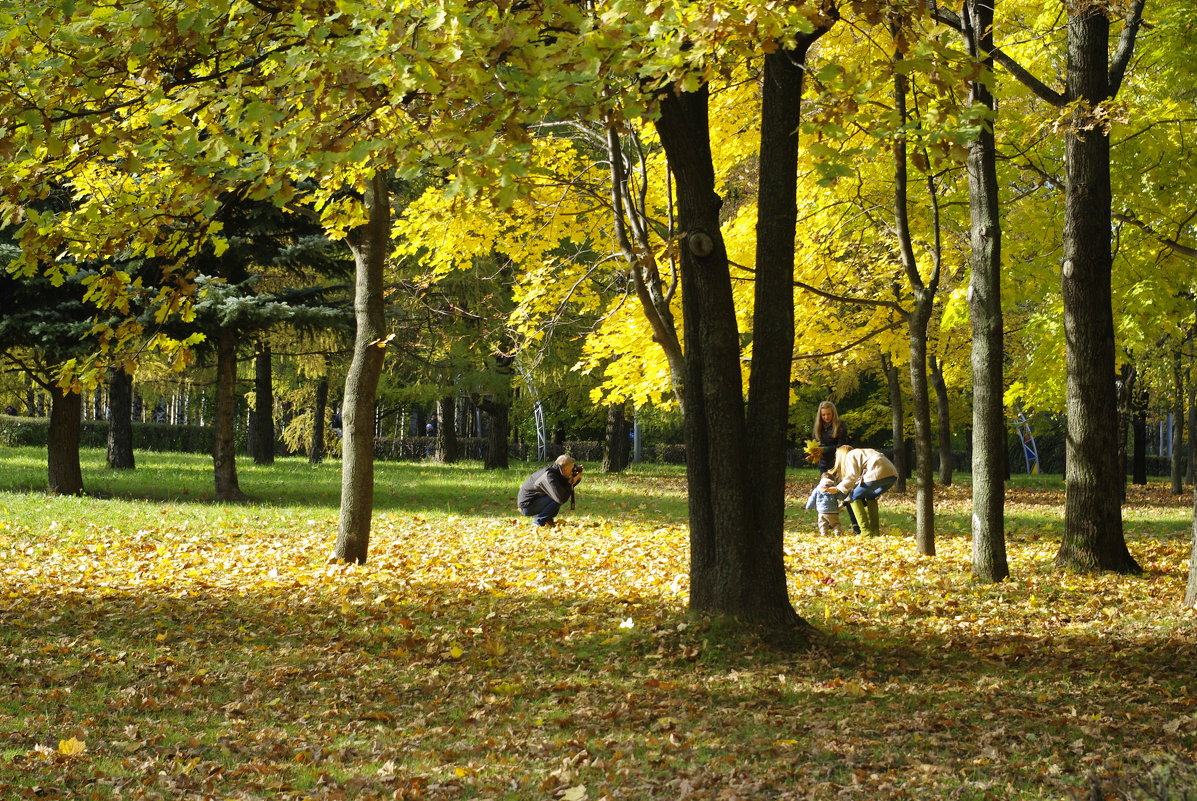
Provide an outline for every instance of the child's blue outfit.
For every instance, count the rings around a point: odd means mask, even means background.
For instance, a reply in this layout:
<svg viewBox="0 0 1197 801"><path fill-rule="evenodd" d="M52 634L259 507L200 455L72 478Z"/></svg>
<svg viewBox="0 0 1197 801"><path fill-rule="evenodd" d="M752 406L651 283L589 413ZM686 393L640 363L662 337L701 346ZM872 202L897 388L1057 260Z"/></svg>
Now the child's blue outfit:
<svg viewBox="0 0 1197 801"><path fill-rule="evenodd" d="M818 525L820 534L841 534L839 519L839 502L836 494L822 491L820 483L811 492L805 507L808 510L818 510Z"/></svg>

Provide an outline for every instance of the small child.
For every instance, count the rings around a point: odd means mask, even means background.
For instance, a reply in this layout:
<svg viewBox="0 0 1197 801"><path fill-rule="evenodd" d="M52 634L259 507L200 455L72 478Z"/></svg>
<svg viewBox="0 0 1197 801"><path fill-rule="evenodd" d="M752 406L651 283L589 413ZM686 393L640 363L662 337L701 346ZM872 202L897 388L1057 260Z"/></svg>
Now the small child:
<svg viewBox="0 0 1197 801"><path fill-rule="evenodd" d="M834 482L829 473L824 473L818 485L812 490L805 507L807 510L818 509L818 526L820 534L826 535L831 534L838 535L842 534L839 519L839 504Z"/></svg>

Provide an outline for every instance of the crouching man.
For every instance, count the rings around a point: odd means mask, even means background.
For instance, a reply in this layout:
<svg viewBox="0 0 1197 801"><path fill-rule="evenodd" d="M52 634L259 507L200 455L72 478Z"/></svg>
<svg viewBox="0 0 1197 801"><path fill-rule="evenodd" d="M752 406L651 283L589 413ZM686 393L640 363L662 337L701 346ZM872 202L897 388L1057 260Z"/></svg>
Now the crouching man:
<svg viewBox="0 0 1197 801"><path fill-rule="evenodd" d="M555 517L565 502L573 498L574 487L581 480L582 466L576 464L574 459L567 455L561 455L551 464L536 471L528 477L519 489L517 503L519 510L523 515L533 517L535 526L553 527Z"/></svg>

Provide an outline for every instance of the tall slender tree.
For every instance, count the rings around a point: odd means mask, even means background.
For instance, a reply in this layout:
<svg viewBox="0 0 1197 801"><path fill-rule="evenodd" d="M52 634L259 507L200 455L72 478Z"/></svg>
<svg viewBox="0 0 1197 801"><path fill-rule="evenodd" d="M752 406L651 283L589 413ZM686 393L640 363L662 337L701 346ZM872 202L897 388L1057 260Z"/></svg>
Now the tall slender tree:
<svg viewBox="0 0 1197 801"><path fill-rule="evenodd" d="M971 275L968 294L972 332L973 428L972 484L973 490L972 539L972 573L978 580L999 582L1009 575L1004 532L1004 497L1006 428L1003 410L1003 322L1000 287L1001 263L1001 223L996 165L995 102L989 83L993 74L993 26L995 7L993 0L965 0L961 29L969 56L979 65L980 71L969 80L969 101L986 111L975 139L969 144L968 165L971 254Z"/></svg>

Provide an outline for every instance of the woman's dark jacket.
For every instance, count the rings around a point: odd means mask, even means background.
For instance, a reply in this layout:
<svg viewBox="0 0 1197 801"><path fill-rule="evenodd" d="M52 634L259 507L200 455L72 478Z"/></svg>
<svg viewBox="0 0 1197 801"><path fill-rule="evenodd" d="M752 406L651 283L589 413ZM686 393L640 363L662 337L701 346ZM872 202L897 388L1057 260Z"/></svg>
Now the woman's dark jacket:
<svg viewBox="0 0 1197 801"><path fill-rule="evenodd" d="M819 441L823 447L822 454L816 466L820 473L830 470L834 466L837 447L849 444L849 439L847 426L841 422L840 428L841 432L839 436L834 436L832 432L834 428L833 424L825 424L820 421L819 428Z"/></svg>

